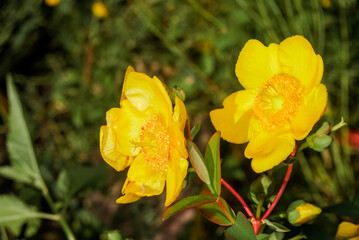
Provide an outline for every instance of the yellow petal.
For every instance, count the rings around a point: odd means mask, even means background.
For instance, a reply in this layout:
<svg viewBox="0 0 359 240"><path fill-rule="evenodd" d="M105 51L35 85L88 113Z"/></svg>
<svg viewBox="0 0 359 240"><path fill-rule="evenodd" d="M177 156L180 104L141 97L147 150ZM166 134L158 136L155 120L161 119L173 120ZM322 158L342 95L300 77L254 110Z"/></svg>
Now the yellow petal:
<svg viewBox="0 0 359 240"><path fill-rule="evenodd" d="M316 218L322 211L322 209L314 205L309 203L305 203L295 208L298 212L300 216L295 222L297 224L303 224L312 220Z"/></svg>
<svg viewBox="0 0 359 240"><path fill-rule="evenodd" d="M242 86L246 89L253 89L257 88L261 86L268 80L280 72L280 66L278 60L278 45L273 43L267 47L257 40L251 39L245 45L241 51L238 58L235 71L238 79Z"/></svg>
<svg viewBox="0 0 359 240"><path fill-rule="evenodd" d="M304 96L303 102L301 106L297 110L294 117L291 122L292 131L296 140L301 140L305 138L312 129L314 125L320 118L323 114L326 108L327 104L327 91L326 87L322 84L320 84L313 89L309 94Z"/></svg>
<svg viewBox="0 0 359 240"><path fill-rule="evenodd" d="M258 173L268 170L279 164L287 158L292 152L295 146L295 141L293 135L290 133L280 133L284 131L281 129L280 131L262 132L256 136L251 139L245 150L245 156L248 158L253 158L251 164L254 171Z"/></svg>
<svg viewBox="0 0 359 240"><path fill-rule="evenodd" d="M346 240L350 238L357 237L359 236L359 225L356 225L352 223L344 221L345 222L343 222L339 224L335 238L337 240Z"/></svg>
<svg viewBox="0 0 359 240"><path fill-rule="evenodd" d="M182 189L183 181L187 174L188 162L186 159L182 158L176 150L172 150L170 154L169 167L168 165L166 180L166 200L165 205L168 206L174 201L175 201Z"/></svg>
<svg viewBox="0 0 359 240"><path fill-rule="evenodd" d="M100 148L101 154L104 160L117 171L121 171L130 165L132 158L121 153L117 150L117 141L113 131L112 128L106 126L102 126L100 132Z"/></svg>
<svg viewBox="0 0 359 240"><path fill-rule="evenodd" d="M140 198L141 200L141 197L135 194L129 193L127 193L116 200L116 203L121 204L131 203L139 200Z"/></svg>
<svg viewBox="0 0 359 240"><path fill-rule="evenodd" d="M123 187L122 192L125 194L132 193L142 197L143 196L149 196L158 195L162 193L164 188L166 175L165 172L159 169L155 169L146 161L140 152L133 161L129 169L127 177L127 182Z"/></svg>
<svg viewBox="0 0 359 240"><path fill-rule="evenodd" d="M256 96L255 91L251 90L243 90L234 93L227 97L223 102L224 108L214 110L210 112L210 116L212 123L216 129L216 130L221 131L222 138L228 142L237 143L242 143L247 142L250 136L249 126L251 118L253 114L252 107Z"/></svg>
<svg viewBox="0 0 359 240"><path fill-rule="evenodd" d="M106 112L107 123L110 128L111 126L115 133L117 141L117 147L119 151L123 154L130 156L135 156L139 150L134 143L139 141L138 138L140 133L141 127L144 124L146 116L132 105L128 100L123 100L121 108L113 108Z"/></svg>
<svg viewBox="0 0 359 240"><path fill-rule="evenodd" d="M126 70L124 79L123 84L124 87L125 86L127 82L128 76L131 72L135 72L134 68L132 66L128 66L127 70ZM122 101L125 99L125 95L124 92L125 88L123 87L122 90L121 98L120 102L120 106L122 105Z"/></svg>
<svg viewBox="0 0 359 240"><path fill-rule="evenodd" d="M142 73L134 72L130 72L127 77L127 79L124 88L125 97L131 102L133 106L137 108L138 110L143 111L150 107L150 111L156 113L161 113L166 116L166 118L172 117L172 104L167 92L162 82L156 77L151 78L146 75Z"/></svg>
<svg viewBox="0 0 359 240"><path fill-rule="evenodd" d="M188 118L185 106L181 99L179 97L175 96L175 104L173 116L173 120L179 124L180 131L182 131L183 133L186 123L186 122Z"/></svg>
<svg viewBox="0 0 359 240"><path fill-rule="evenodd" d="M307 92L311 91L314 86L318 84L321 80L323 72L323 64L322 59L320 55L316 55L311 45L304 37L300 36L293 36L282 41L279 46L279 53L278 55L280 63L284 72L298 79L305 88L306 93Z"/></svg>

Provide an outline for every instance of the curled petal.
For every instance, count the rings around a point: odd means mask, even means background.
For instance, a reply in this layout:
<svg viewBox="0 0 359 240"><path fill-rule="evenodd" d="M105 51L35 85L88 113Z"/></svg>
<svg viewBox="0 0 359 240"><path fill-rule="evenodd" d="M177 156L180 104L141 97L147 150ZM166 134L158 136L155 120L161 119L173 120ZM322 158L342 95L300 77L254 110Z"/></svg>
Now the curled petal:
<svg viewBox="0 0 359 240"><path fill-rule="evenodd" d="M278 44L272 43L267 47L257 40L251 39L245 45L241 51L238 58L235 71L238 79L242 86L246 89L254 89L260 87L268 80L280 72L280 65L278 61Z"/></svg>
<svg viewBox="0 0 359 240"><path fill-rule="evenodd" d="M116 203L121 204L131 203L139 200L140 198L141 200L141 197L135 194L131 193L127 193L116 200Z"/></svg>
<svg viewBox="0 0 359 240"><path fill-rule="evenodd" d="M188 118L185 106L181 99L179 97L175 96L175 104L173 116L173 120L177 123L179 124L179 128L181 132L183 132Z"/></svg>
<svg viewBox="0 0 359 240"><path fill-rule="evenodd" d="M250 136L250 129L249 127L251 119L253 115L252 107L256 96L255 91L251 90L243 90L234 93L227 97L223 102L224 108L214 110L210 112L210 116L212 123L216 129L216 130L221 131L222 138L230 142L235 143L243 143L248 141Z"/></svg>
<svg viewBox="0 0 359 240"><path fill-rule="evenodd" d="M114 133L112 129L112 128L106 126L102 126L100 132L100 148L101 154L104 160L117 171L121 171L130 165L132 160L132 157L127 156L121 153L117 150L117 141Z"/></svg>

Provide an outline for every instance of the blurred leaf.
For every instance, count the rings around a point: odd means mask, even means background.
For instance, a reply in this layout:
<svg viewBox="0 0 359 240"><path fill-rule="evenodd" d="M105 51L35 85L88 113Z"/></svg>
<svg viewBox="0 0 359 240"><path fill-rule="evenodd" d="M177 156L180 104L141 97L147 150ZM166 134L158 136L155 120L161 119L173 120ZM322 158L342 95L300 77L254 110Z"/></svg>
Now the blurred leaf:
<svg viewBox="0 0 359 240"><path fill-rule="evenodd" d="M271 228L277 232L289 232L290 230L282 225L278 223L272 222L267 219L265 219L264 222L266 224Z"/></svg>
<svg viewBox="0 0 359 240"><path fill-rule="evenodd" d="M59 175L56 185L60 193L63 197L68 199L80 191L89 186L93 186L106 179L107 169L105 164L95 166L91 167L85 166L77 166L73 168L67 169L63 169Z"/></svg>
<svg viewBox="0 0 359 240"><path fill-rule="evenodd" d="M164 221L171 216L178 213L188 209L200 206L206 204L214 202L217 200L217 197L210 196L206 195L194 195L196 196L192 196L181 199L177 201L165 209L162 216L162 221Z"/></svg>
<svg viewBox="0 0 359 240"><path fill-rule="evenodd" d="M115 230L114 230L112 231L111 231L106 234L106 238L104 239L109 240L121 240L123 239L122 236L119 231Z"/></svg>
<svg viewBox="0 0 359 240"><path fill-rule="evenodd" d="M207 147L205 154L205 164L209 174L209 178L211 185L213 189L212 193L218 197L221 193L221 172L220 151L220 139L221 135L219 131L214 134L213 135L209 141Z"/></svg>
<svg viewBox="0 0 359 240"><path fill-rule="evenodd" d="M232 209L222 197L219 197L216 202L211 203L202 205L198 207L197 208L202 215L207 219L212 222L216 224L224 226L228 226L233 225L235 221L235 217L236 217L234 212ZM205 191L200 194L212 196L212 195L209 191Z"/></svg>
<svg viewBox="0 0 359 240"><path fill-rule="evenodd" d="M280 240L284 239L284 235L285 237L284 233L280 232L274 232L269 236L268 240Z"/></svg>
<svg viewBox="0 0 359 240"><path fill-rule="evenodd" d="M200 58L200 66L203 72L208 75L212 74L215 68L215 62L212 54L206 53L207 54L203 54Z"/></svg>
<svg viewBox="0 0 359 240"><path fill-rule="evenodd" d="M30 229L26 229L26 235L29 237L37 232L40 224L39 221L33 222L33 218L39 218L41 214L32 209L15 196L9 195L0 195L0 204L1 208L0 221L0 226L4 226L10 229L12 233L16 236L20 235L22 229L22 225L26 223L30 223Z"/></svg>
<svg viewBox="0 0 359 240"><path fill-rule="evenodd" d="M269 237L269 235L267 234L258 234L257 236L257 240L267 240Z"/></svg>
<svg viewBox="0 0 359 240"><path fill-rule="evenodd" d="M338 204L330 206L321 210L323 210L323 213L332 213L337 214L341 216L346 216L351 218L356 221L359 221L359 195L355 195L355 196L350 197L342 202Z"/></svg>
<svg viewBox="0 0 359 240"><path fill-rule="evenodd" d="M20 179L27 182L30 177L32 184L40 189L43 188L43 182L40 173L38 165L36 159L31 140L25 120L23 115L22 108L20 101L11 76L9 74L7 77L7 86L9 102L10 111L9 118L9 132L7 138L7 145L13 170L5 170L7 174L10 174L13 178L15 172L24 177L16 177L13 179Z"/></svg>
<svg viewBox="0 0 359 240"><path fill-rule="evenodd" d="M17 170L18 168L7 166L2 166L4 167L0 167L0 175L4 177L12 180L17 182L26 183L30 184L32 180L33 179L29 176L25 174L22 174L22 170Z"/></svg>
<svg viewBox="0 0 359 240"><path fill-rule="evenodd" d="M201 126L200 122L199 122L194 126L193 126L190 132L192 140L193 140L199 131Z"/></svg>
<svg viewBox="0 0 359 240"><path fill-rule="evenodd" d="M251 225L245 216L242 212L238 212L235 224L230 227L226 229L224 233L227 238L233 240L255 240L257 239L253 229Z"/></svg>
<svg viewBox="0 0 359 240"><path fill-rule="evenodd" d="M193 167L195 170L199 178L208 185L210 185L211 181L210 182L208 170L204 162L203 156L202 155L197 147L192 141L188 141L187 148L189 156L189 158Z"/></svg>
<svg viewBox="0 0 359 240"><path fill-rule="evenodd" d="M253 201L257 204L260 199L264 199L270 196L274 191L274 179L269 176L263 174L254 181L252 183L250 186L250 195Z"/></svg>

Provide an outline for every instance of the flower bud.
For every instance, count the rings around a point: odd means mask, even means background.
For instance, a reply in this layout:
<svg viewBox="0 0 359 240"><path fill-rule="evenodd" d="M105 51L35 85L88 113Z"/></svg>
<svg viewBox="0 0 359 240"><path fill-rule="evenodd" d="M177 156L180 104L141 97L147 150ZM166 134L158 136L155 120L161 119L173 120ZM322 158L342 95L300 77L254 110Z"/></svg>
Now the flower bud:
<svg viewBox="0 0 359 240"><path fill-rule="evenodd" d="M347 239L351 240L358 239L359 235L359 225L356 225L352 223L344 221L345 222L343 222L339 224L335 238L335 240L347 240Z"/></svg>
<svg viewBox="0 0 359 240"><path fill-rule="evenodd" d="M316 151L320 152L322 151L330 145L333 139L331 136L327 135L329 133L330 129L330 125L328 122L324 122L321 127L317 130L317 132L309 136L306 140L310 148L311 148Z"/></svg>
<svg viewBox="0 0 359 240"><path fill-rule="evenodd" d="M177 86L172 86L174 87L171 87L168 91L171 99L174 104L175 100L175 96L179 97L182 101L183 102L184 102L186 98L186 94L183 88L181 88Z"/></svg>
<svg viewBox="0 0 359 240"><path fill-rule="evenodd" d="M303 224L312 220L318 215L322 212L321 208L306 202L302 200L298 200L291 203L287 210L287 216L288 220L292 225L297 226Z"/></svg>

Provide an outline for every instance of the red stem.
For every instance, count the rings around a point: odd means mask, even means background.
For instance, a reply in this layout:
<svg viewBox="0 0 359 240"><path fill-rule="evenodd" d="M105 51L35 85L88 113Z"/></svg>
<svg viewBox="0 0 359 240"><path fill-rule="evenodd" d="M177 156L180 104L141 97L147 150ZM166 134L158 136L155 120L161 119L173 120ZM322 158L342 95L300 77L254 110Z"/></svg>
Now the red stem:
<svg viewBox="0 0 359 240"><path fill-rule="evenodd" d="M186 122L187 124L188 138L189 141L192 141L191 134L190 123L188 119Z"/></svg>
<svg viewBox="0 0 359 240"><path fill-rule="evenodd" d="M243 207L247 213L250 218L255 219L254 215L253 214L248 206L244 200L240 195L240 194L235 191L225 180L221 178L221 182L223 186L224 186L236 197Z"/></svg>
<svg viewBox="0 0 359 240"><path fill-rule="evenodd" d="M270 214L278 202L281 197L282 194L285 189L286 186L288 182L291 175L292 170L293 166L293 164L289 164L288 167L286 175L282 184L273 202L269 208L267 209L266 213L262 216L261 220L263 220L267 218Z"/></svg>

